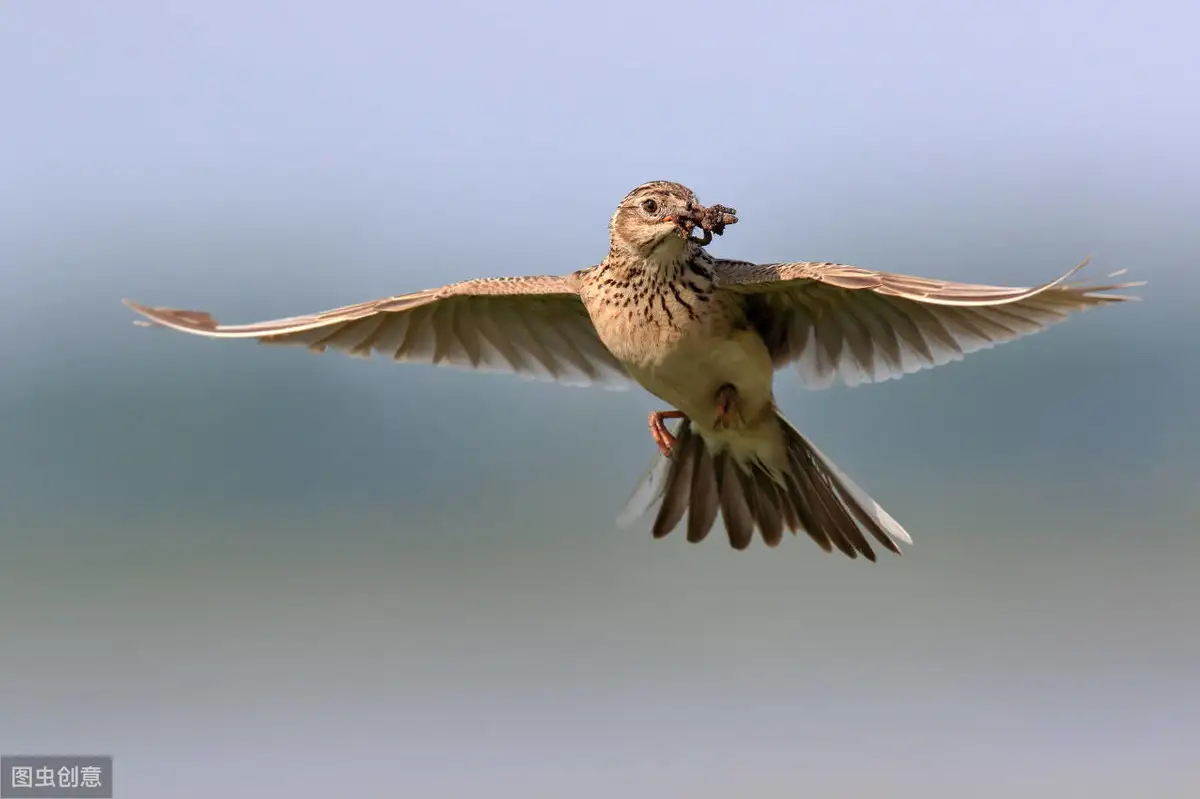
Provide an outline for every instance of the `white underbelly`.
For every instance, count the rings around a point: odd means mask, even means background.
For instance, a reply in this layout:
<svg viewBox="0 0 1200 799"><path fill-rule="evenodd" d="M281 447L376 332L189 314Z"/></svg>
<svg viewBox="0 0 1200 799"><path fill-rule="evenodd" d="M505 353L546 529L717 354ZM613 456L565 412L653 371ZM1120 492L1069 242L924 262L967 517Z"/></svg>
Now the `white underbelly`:
<svg viewBox="0 0 1200 799"><path fill-rule="evenodd" d="M711 429L716 415L718 390L727 383L736 388L738 408L746 419L756 418L772 405L774 368L765 344L757 333L751 330L739 330L725 337L684 337L662 352L641 362L626 364L630 373L646 389L685 414L702 430Z"/></svg>

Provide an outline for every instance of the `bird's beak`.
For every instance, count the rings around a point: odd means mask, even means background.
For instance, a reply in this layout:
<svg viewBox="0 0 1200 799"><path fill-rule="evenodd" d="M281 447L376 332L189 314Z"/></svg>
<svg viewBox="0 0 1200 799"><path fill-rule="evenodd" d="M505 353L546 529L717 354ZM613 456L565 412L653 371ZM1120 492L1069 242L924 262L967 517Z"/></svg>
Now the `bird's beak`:
<svg viewBox="0 0 1200 799"><path fill-rule="evenodd" d="M671 214L664 217L665 222L674 223L678 231L685 236L689 235L695 224L685 215L677 214Z"/></svg>
<svg viewBox="0 0 1200 799"><path fill-rule="evenodd" d="M665 216L664 221L674 223L684 236L690 235L696 225L700 223L704 210L703 206L693 205L676 213Z"/></svg>

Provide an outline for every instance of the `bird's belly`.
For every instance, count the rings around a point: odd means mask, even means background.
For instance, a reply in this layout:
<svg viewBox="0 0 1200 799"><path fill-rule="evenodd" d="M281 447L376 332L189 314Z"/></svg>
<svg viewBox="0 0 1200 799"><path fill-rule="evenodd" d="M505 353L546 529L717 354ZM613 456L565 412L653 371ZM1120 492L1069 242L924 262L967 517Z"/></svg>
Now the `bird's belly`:
<svg viewBox="0 0 1200 799"><path fill-rule="evenodd" d="M628 371L646 389L685 414L701 429L711 428L716 418L718 390L727 383L735 387L738 413L745 423L750 423L773 406L773 365L766 347L760 336L752 330L731 330L720 336L686 334L658 349L645 352L643 357L626 364Z"/></svg>

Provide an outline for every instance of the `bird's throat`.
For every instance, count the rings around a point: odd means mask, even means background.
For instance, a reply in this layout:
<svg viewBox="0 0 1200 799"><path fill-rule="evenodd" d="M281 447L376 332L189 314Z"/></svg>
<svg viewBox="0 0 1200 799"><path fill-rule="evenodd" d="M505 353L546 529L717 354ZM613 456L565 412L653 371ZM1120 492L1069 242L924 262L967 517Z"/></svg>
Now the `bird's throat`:
<svg viewBox="0 0 1200 799"><path fill-rule="evenodd" d="M692 257L691 249L692 245L685 237L672 234L661 239L645 256L644 260L647 266L653 270L663 274L671 273Z"/></svg>

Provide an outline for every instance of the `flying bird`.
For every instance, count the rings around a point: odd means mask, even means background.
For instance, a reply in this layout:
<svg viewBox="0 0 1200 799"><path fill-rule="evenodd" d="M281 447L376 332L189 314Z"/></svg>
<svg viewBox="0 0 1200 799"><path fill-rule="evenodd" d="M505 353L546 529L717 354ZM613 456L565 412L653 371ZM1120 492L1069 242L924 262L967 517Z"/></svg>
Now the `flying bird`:
<svg viewBox="0 0 1200 799"><path fill-rule="evenodd" d="M784 530L806 533L825 551L876 560L873 542L894 553L913 540L902 527L781 415L773 395L775 372L792 365L807 388L877 382L963 358L965 354L1039 331L1082 309L1135 298L1110 292L1143 283L1067 283L1086 261L1055 280L1033 288L978 285L895 274L829 262L753 263L712 257L704 248L738 218L733 208L701 205L692 190L676 182L654 181L640 185L623 198L609 221L610 251L600 263L565 275L481 278L306 315L242 325L220 325L208 313L126 303L152 324L211 338L245 339L367 356L374 352L402 361L511 372L542 379L587 385L635 382L670 406L649 416L650 433L659 451L626 510L625 519L657 510L651 528L654 538L664 537L686 520L687 541L703 541L721 516L731 547L744 550L756 531L770 548L780 544ZM673 433L666 421L679 420Z"/></svg>

